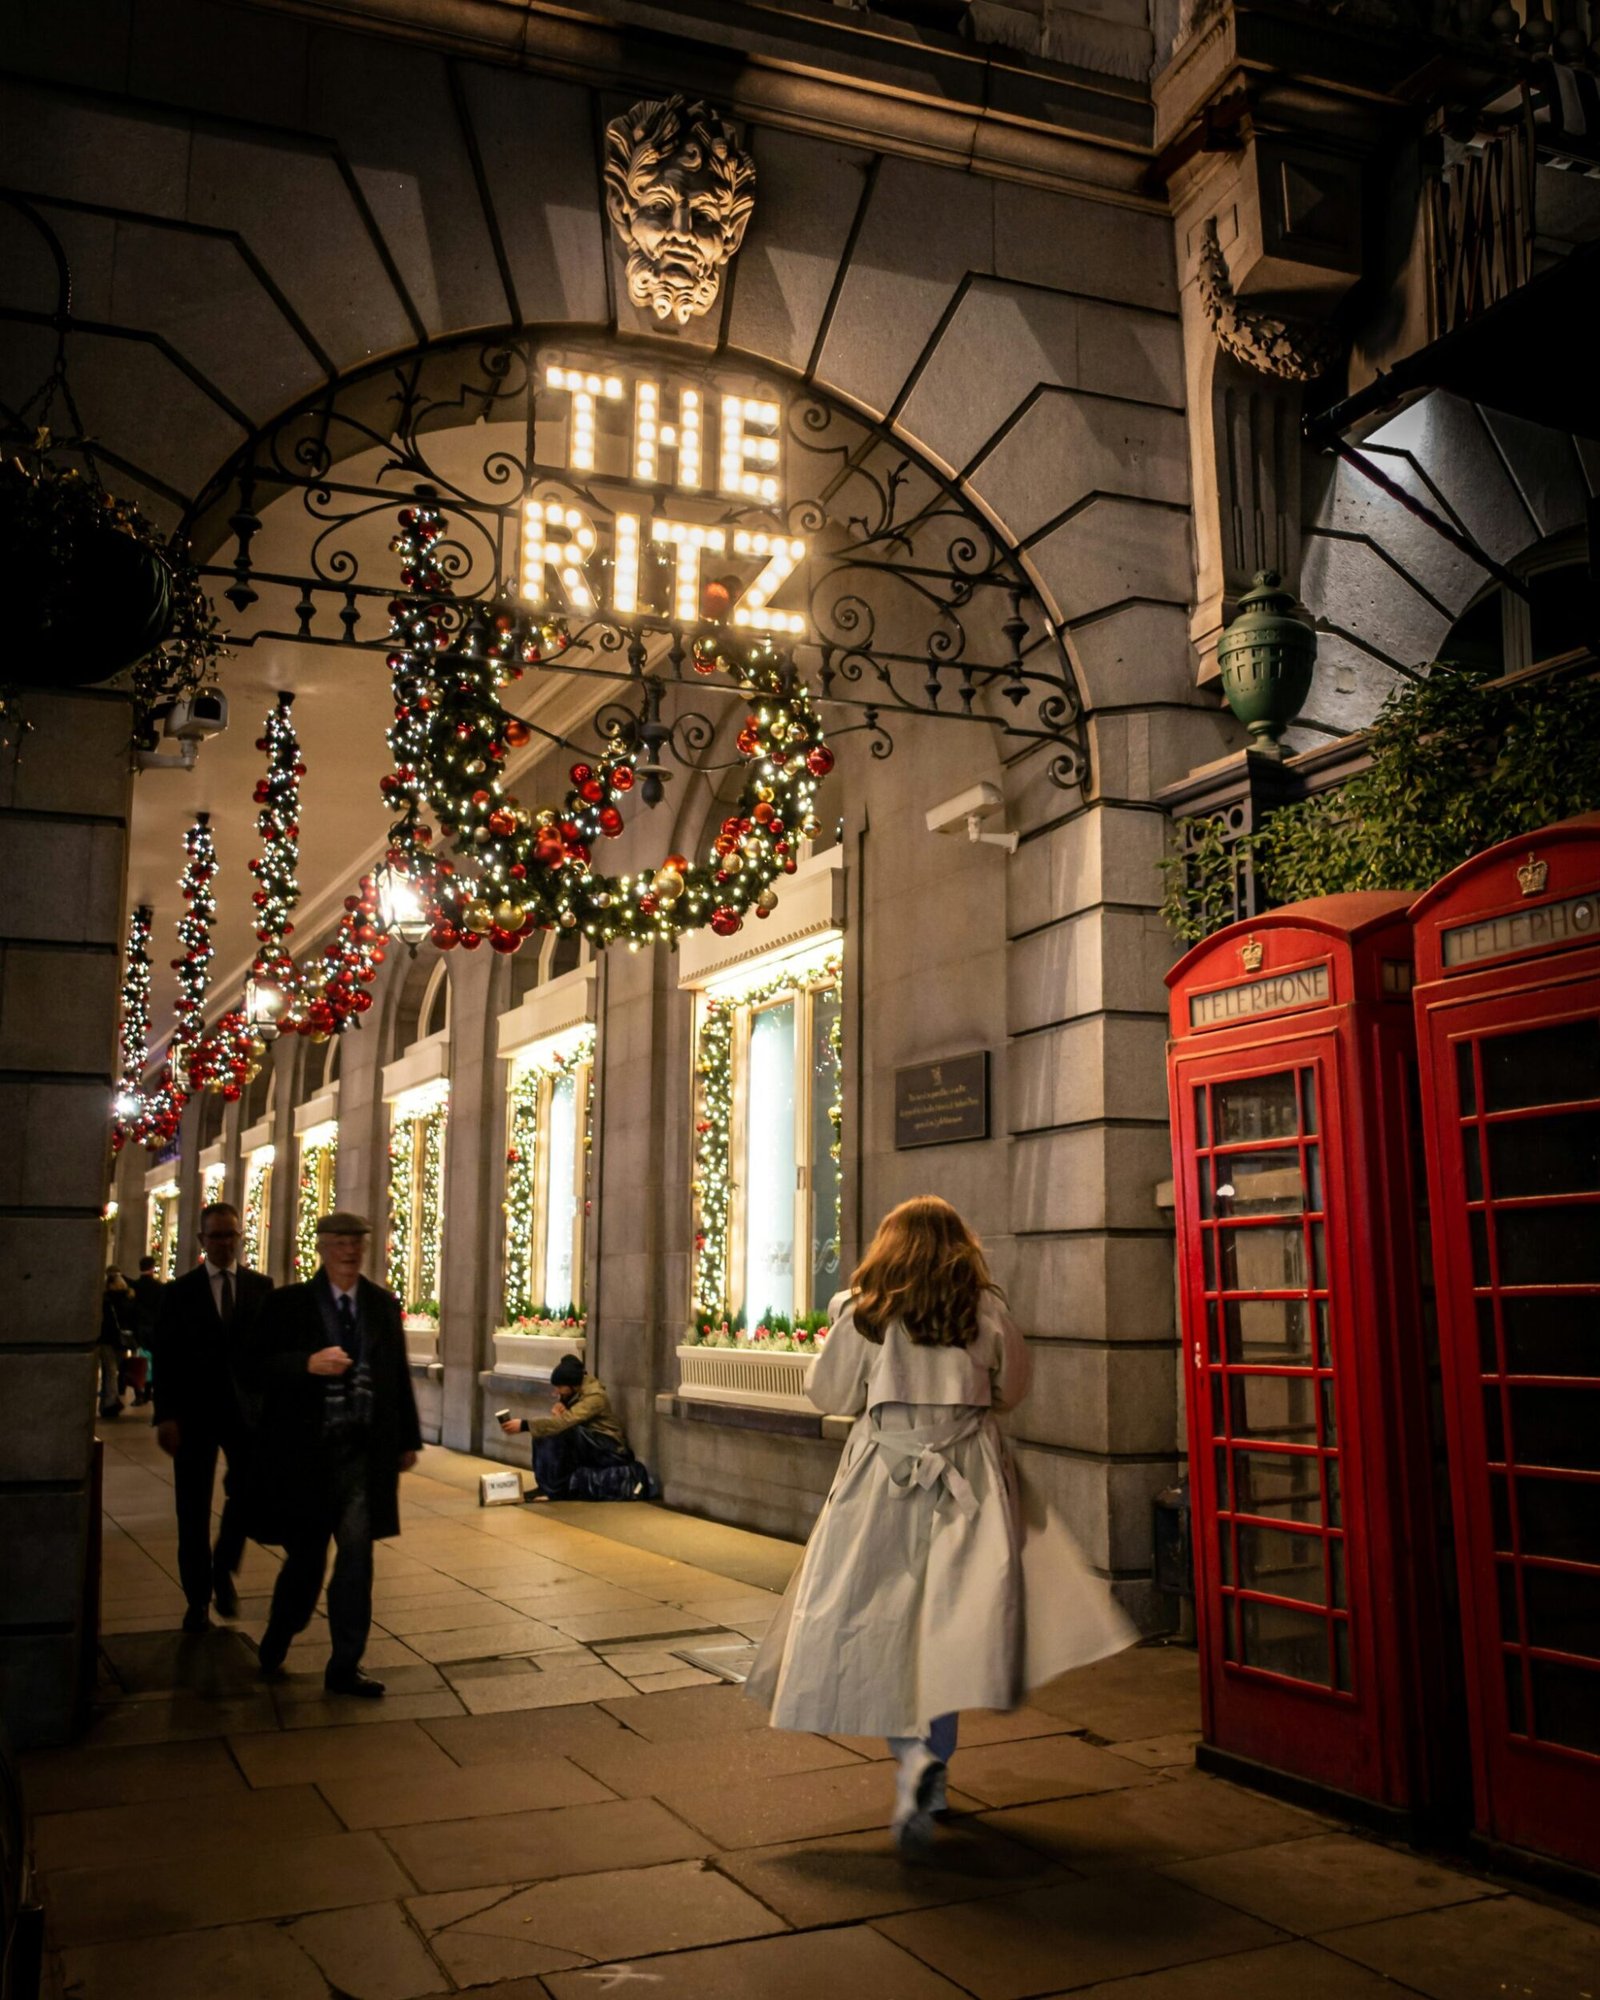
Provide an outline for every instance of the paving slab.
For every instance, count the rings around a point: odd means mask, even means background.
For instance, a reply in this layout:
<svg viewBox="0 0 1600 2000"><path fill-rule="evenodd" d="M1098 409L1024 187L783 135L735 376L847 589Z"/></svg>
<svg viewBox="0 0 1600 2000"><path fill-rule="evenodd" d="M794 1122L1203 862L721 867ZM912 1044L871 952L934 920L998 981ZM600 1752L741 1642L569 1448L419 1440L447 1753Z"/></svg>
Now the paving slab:
<svg viewBox="0 0 1600 2000"><path fill-rule="evenodd" d="M1068 1674L1029 1694L1029 1705L1067 1719L1110 1743L1200 1730L1198 1659L1192 1648L1158 1645L1143 1645Z"/></svg>
<svg viewBox="0 0 1600 2000"><path fill-rule="evenodd" d="M81 1747L32 1753L21 1759L22 1785L32 1813L64 1812L162 1800L224 1797L245 1790L244 1778L223 1740L205 1738L171 1745L86 1750Z"/></svg>
<svg viewBox="0 0 1600 2000"><path fill-rule="evenodd" d="M989 1806L1004 1806L1115 1790L1156 1782L1147 1768L1089 1744L1073 1734L1010 1740L970 1749L958 1749L950 1763L950 1784Z"/></svg>
<svg viewBox="0 0 1600 2000"><path fill-rule="evenodd" d="M240 1923L403 1897L414 1889L382 1842L372 1833L342 1833L267 1845L218 1833L203 1854L187 1855L179 1868L168 1859L124 1857L116 1866L61 1870L43 1876L43 1895L52 1942L59 1946L156 1936L213 1924Z"/></svg>
<svg viewBox="0 0 1600 2000"><path fill-rule="evenodd" d="M720 1684L721 1676L683 1665L672 1670L643 1674L632 1672L627 1675L636 1691L642 1694L663 1692L698 1686Z"/></svg>
<svg viewBox="0 0 1600 2000"><path fill-rule="evenodd" d="M461 1713L464 1705L447 1686L418 1692L390 1694L380 1702L347 1696L326 1695L285 1705L280 1712L283 1729L298 1730L336 1726L372 1726L406 1720L419 1720Z"/></svg>
<svg viewBox="0 0 1600 2000"><path fill-rule="evenodd" d="M784 1920L723 1874L697 1861L609 1871L540 1884L459 1921L451 1932L522 1940L600 1960L629 1958L772 1934L787 1929Z"/></svg>
<svg viewBox="0 0 1600 2000"><path fill-rule="evenodd" d="M1271 1946L1237 1955L1210 1959L1141 1976L1061 1989L1048 2000L1129 2000L1406 2000L1392 1983L1313 1944L1298 1942Z"/></svg>
<svg viewBox="0 0 1600 2000"><path fill-rule="evenodd" d="M262 1692L222 1700L191 1692L97 1706L83 1746L92 1749L188 1741L278 1729L278 1718L268 1693Z"/></svg>
<svg viewBox="0 0 1600 2000"><path fill-rule="evenodd" d="M214 1996L219 2000L248 1995L250 2000L328 2000L328 1983L310 1957L297 1946L286 1930L271 1922L218 1927L151 1938L70 1949L61 1954L62 1988L76 2000L179 2000L179 1996Z"/></svg>
<svg viewBox="0 0 1600 2000"><path fill-rule="evenodd" d="M429 1738L458 1765L471 1766L535 1756L569 1754L582 1763L582 1750L597 1743L607 1746L638 1737L616 1716L593 1704L563 1706L559 1713L529 1709L498 1716L467 1716L431 1721L423 1725ZM620 1716L646 1704L632 1698L618 1706Z"/></svg>
<svg viewBox="0 0 1600 2000"><path fill-rule="evenodd" d="M421 1632L407 1631L402 1634L418 1656L435 1663L507 1655L527 1655L562 1647L577 1634L566 1634L547 1624L524 1618L504 1618L494 1621Z"/></svg>
<svg viewBox="0 0 1600 2000"><path fill-rule="evenodd" d="M1278 1941L1281 1935L1258 1920L1155 1876L1135 1873L1097 1881L1074 1881L1004 1897L920 1910L875 1920L875 1928L980 2000L1012 2000L1064 1990L1068 1980L1082 1985L1246 1950Z"/></svg>
<svg viewBox="0 0 1600 2000"><path fill-rule="evenodd" d="M778 1731L738 1731L728 1736L656 1743L619 1730L615 1739L599 1736L571 1747L570 1757L618 1795L632 1797L656 1796L670 1803L676 1797L697 1795L712 1787L724 1791L772 1776L825 1769L859 1767L861 1759L828 1739Z"/></svg>
<svg viewBox="0 0 1600 2000"><path fill-rule="evenodd" d="M748 1780L733 1786L673 1787L673 1809L722 1848L737 1849L888 1825L893 1811L895 1782L893 1765L856 1762L851 1765ZM974 1803L952 1790L951 1807L959 1810Z"/></svg>
<svg viewBox="0 0 1600 2000"><path fill-rule="evenodd" d="M1067 1879L1065 1872L1041 1855L994 1835L981 1821L957 1819L938 1829L927 1859L911 1865L898 1854L887 1829L840 1835L718 1855L714 1865L799 1929L858 1922L877 1916L938 1904L1009 1893L1021 1887Z"/></svg>
<svg viewBox="0 0 1600 2000"><path fill-rule="evenodd" d="M326 1978L330 1990L353 2000L423 2000L439 1991L440 1968L416 1934L400 1904L392 1902L307 1916L290 1926L289 1934Z"/></svg>
<svg viewBox="0 0 1600 2000"><path fill-rule="evenodd" d="M586 1964L579 1956L531 1943L447 1930L430 1940L430 1949L447 1970L457 1986L470 1988L479 2000L490 1994L528 1995L530 2000L547 2000L548 1991L537 1975ZM600 1990L591 1979L586 1991L591 1995Z"/></svg>
<svg viewBox="0 0 1600 2000"><path fill-rule="evenodd" d="M553 2000L584 2000L613 1984L627 1991L635 1984L653 2000L818 2000L818 1995L871 1995L876 2000L963 2000L959 1989L872 1930L858 1928L805 1933L681 1953L579 1973L550 1974L544 1982Z"/></svg>
<svg viewBox="0 0 1600 2000"><path fill-rule="evenodd" d="M407 1897L405 1906L413 1922L425 1938L462 1920L516 1893L512 1884L499 1884L464 1890L438 1892Z"/></svg>
<svg viewBox="0 0 1600 2000"><path fill-rule="evenodd" d="M518 1673L461 1680L456 1686L463 1709L474 1715L488 1715L519 1709L588 1704L605 1697L633 1696L627 1680L599 1664L557 1671Z"/></svg>
<svg viewBox="0 0 1600 2000"><path fill-rule="evenodd" d="M36 1817L33 1828L36 1865L43 1870L112 1867L130 1855L142 1860L161 1858L183 1867L191 1856L203 1855L218 1837L272 1843L340 1832L340 1824L320 1795L309 1784L256 1792L241 1786L231 1795L203 1794L193 1799L168 1798Z"/></svg>
<svg viewBox="0 0 1600 2000"><path fill-rule="evenodd" d="M557 1615L552 1621L567 1637L585 1644L656 1637L660 1635L695 1635L723 1630L717 1621L691 1610L656 1604L645 1609Z"/></svg>
<svg viewBox="0 0 1600 2000"><path fill-rule="evenodd" d="M667 1692L631 1700L622 1719L633 1732L655 1742L684 1741L719 1735L728 1730L765 1729L766 1714L735 1686L724 1686Z"/></svg>
<svg viewBox="0 0 1600 2000"><path fill-rule="evenodd" d="M1584 2000L1600 1991L1600 1938L1593 1924L1520 1896L1508 1895L1334 1931L1325 1939L1323 1947L1435 2000Z"/></svg>
<svg viewBox="0 0 1600 2000"><path fill-rule="evenodd" d="M1326 1820L1256 1793L1198 1774L1075 1799L1040 1803L984 1814L985 1822L1005 1836L1036 1847L1075 1872L1087 1875L1161 1865L1240 1848L1259 1848L1270 1842L1291 1841L1329 1831Z"/></svg>
<svg viewBox="0 0 1600 2000"><path fill-rule="evenodd" d="M354 1779L369 1776L400 1782L422 1775L449 1773L455 1763L417 1722L384 1720L380 1725L360 1728L350 1725L240 1739L231 1744L233 1754L249 1783L256 1787Z"/></svg>
<svg viewBox="0 0 1600 2000"><path fill-rule="evenodd" d="M411 1876L415 1887L425 1891L469 1888L509 1880L526 1883L557 1876L574 1876L617 1867L640 1867L673 1860L696 1859L710 1851L712 1842L654 1800L632 1800L493 1816L390 1830L387 1842Z"/></svg>
<svg viewBox="0 0 1600 2000"><path fill-rule="evenodd" d="M452 1767L404 1776L391 1774L321 1781L321 1793L346 1828L393 1827L485 1815L602 1802L618 1796L613 1790L564 1757L533 1757L482 1765L472 1769Z"/></svg>
<svg viewBox="0 0 1600 2000"><path fill-rule="evenodd" d="M1257 1915L1282 1930L1299 1935L1316 1934L1504 1893L1497 1887L1410 1852L1346 1834L1320 1834L1278 1846L1252 1848L1171 1865L1162 1872L1218 1900Z"/></svg>

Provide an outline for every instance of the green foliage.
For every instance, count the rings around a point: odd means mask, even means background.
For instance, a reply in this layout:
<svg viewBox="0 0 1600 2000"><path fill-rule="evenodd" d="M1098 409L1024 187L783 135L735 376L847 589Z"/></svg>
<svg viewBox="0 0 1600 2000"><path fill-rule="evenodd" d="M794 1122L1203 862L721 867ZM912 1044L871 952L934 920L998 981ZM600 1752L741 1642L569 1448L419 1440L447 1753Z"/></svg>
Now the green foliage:
<svg viewBox="0 0 1600 2000"><path fill-rule="evenodd" d="M1258 833L1226 848L1222 820L1212 820L1190 856L1169 859L1165 916L1176 937L1193 943L1230 920L1232 869L1252 860L1265 898L1275 905L1326 895L1371 889L1422 889L1485 848L1600 806L1600 680L1566 675L1515 684L1489 683L1484 672L1442 664L1390 695L1371 730L1371 765L1341 788L1274 811Z"/></svg>

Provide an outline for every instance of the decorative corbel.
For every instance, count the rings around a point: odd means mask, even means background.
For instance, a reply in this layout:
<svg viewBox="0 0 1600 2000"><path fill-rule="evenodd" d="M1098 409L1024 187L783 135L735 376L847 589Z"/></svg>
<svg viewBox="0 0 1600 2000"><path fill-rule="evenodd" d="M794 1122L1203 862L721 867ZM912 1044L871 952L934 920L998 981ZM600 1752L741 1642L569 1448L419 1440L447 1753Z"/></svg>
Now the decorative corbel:
<svg viewBox="0 0 1600 2000"><path fill-rule="evenodd" d="M1287 320L1251 308L1236 297L1214 217L1203 224L1199 253L1197 280L1200 303L1222 349L1233 358L1256 371L1283 381L1309 382L1323 375L1337 358L1342 342L1332 328L1309 320Z"/></svg>

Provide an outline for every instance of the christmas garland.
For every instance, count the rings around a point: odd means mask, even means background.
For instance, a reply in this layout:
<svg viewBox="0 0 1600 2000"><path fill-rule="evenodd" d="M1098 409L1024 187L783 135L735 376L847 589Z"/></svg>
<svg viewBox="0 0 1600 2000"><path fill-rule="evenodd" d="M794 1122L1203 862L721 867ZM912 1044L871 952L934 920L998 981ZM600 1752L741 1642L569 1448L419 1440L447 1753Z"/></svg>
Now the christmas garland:
<svg viewBox="0 0 1600 2000"><path fill-rule="evenodd" d="M570 1048L515 1073L510 1089L510 1125L507 1156L507 1184L503 1207L507 1222L503 1308L505 1323L523 1331L520 1321L564 1319L574 1311L570 1302L559 1310L552 1302L534 1303L533 1238L538 1189L539 1106L544 1082L575 1072L585 1063L591 1063L597 1041L591 1028ZM590 1150L593 1094L593 1067L581 1115L580 1142L586 1154Z"/></svg>
<svg viewBox="0 0 1600 2000"><path fill-rule="evenodd" d="M737 1011L787 993L798 998L804 991L836 988L842 980L843 958L836 952L812 970L789 968L734 995L703 995L697 1033L696 1068L698 1079L694 1192L696 1207L693 1307L697 1323L727 1330L728 1256L733 1188L732 1129L734 1091L733 1041ZM828 1045L835 1072L835 1091L827 1110L834 1138L829 1153L836 1164L840 1157L842 1125L842 1013L829 1028ZM839 1237L842 1189L835 1189L834 1237Z"/></svg>
<svg viewBox="0 0 1600 2000"><path fill-rule="evenodd" d="M240 1261L250 1268L260 1269L264 1243L271 1178L274 1160L268 1156L269 1148L251 1158L247 1165Z"/></svg>
<svg viewBox="0 0 1600 2000"><path fill-rule="evenodd" d="M571 766L571 787L560 807L528 810L506 789L499 772L509 749L529 741L529 726L500 707L496 690L569 641L560 623L470 612L453 604L436 553L446 522L438 508L426 504L402 510L394 543L407 596L392 601L389 655L396 717L388 735L396 769L381 781L385 799L398 812L389 836L389 860L412 878L434 916L433 941L442 948L516 950L535 929L580 929L598 947L623 939L632 947L669 941L707 924L721 936L739 931L749 909L764 918L776 905L775 880L796 870L800 838L817 831L811 812L816 784L834 765L804 683L767 642L738 650L713 633L694 642L692 667L699 676L722 676L749 696L752 706L736 740L748 773L739 809L723 819L704 863L676 853L639 875L608 876L592 865L599 844L625 830L621 802L635 786L634 753L615 741L595 761ZM433 855L430 813L466 867Z"/></svg>
<svg viewBox="0 0 1600 2000"><path fill-rule="evenodd" d="M210 814L202 811L184 837L188 860L179 885L185 907L176 929L183 956L173 961L179 989L175 1004L176 1023L169 1050L168 1067L179 1093L179 1106L187 1096L187 1063L203 1038L204 1007L209 989L214 948L211 939L216 916L216 902L212 886L218 865L215 841L209 826Z"/></svg>
<svg viewBox="0 0 1600 2000"><path fill-rule="evenodd" d="M306 769L290 713L294 695L281 691L255 748L268 754L268 770L255 786L253 798L258 808L257 829L263 842L262 853L248 864L257 884L252 893L257 947L251 968L254 979L276 986L284 1001L279 1026L288 1031L297 1025L298 978L286 942L293 931L292 912L301 895L298 881L299 787Z"/></svg>
<svg viewBox="0 0 1600 2000"><path fill-rule="evenodd" d="M302 1145L297 1186L294 1263L296 1279L304 1280L313 1276L318 1268L316 1226L321 1214L321 1169L325 1157L331 1163L337 1158L338 1138L336 1132L316 1142Z"/></svg>
<svg viewBox="0 0 1600 2000"><path fill-rule="evenodd" d="M422 1113L398 1119L392 1127L389 1149L389 1228L386 1262L386 1283L405 1303L408 1313L420 1310L420 1302L435 1300L439 1287L442 1229L443 1161L448 1112L448 1095ZM422 1234L417 1249L416 1284L411 1283L412 1232L420 1224Z"/></svg>
<svg viewBox="0 0 1600 2000"><path fill-rule="evenodd" d="M138 1139L145 1110L143 1079L149 1056L151 977L150 943L152 938L153 908L140 904L131 914L122 983L119 1080L114 1102L113 1147L118 1151L131 1138Z"/></svg>
<svg viewBox="0 0 1600 2000"><path fill-rule="evenodd" d="M203 1168L201 1178L201 1206L205 1207L220 1201L226 1181L226 1166L219 1162Z"/></svg>

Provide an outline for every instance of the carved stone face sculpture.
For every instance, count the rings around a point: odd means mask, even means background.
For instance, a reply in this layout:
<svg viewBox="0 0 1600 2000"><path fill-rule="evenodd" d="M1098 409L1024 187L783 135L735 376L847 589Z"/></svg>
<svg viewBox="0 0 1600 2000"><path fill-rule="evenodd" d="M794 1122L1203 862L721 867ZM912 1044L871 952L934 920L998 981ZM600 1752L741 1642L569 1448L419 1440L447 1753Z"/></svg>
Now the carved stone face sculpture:
<svg viewBox="0 0 1600 2000"><path fill-rule="evenodd" d="M607 211L627 254L627 286L631 301L681 326L709 309L716 297L721 270L739 248L754 205L755 166L741 144L738 128L705 103L674 95L663 101L644 100L607 125L605 169Z"/></svg>

